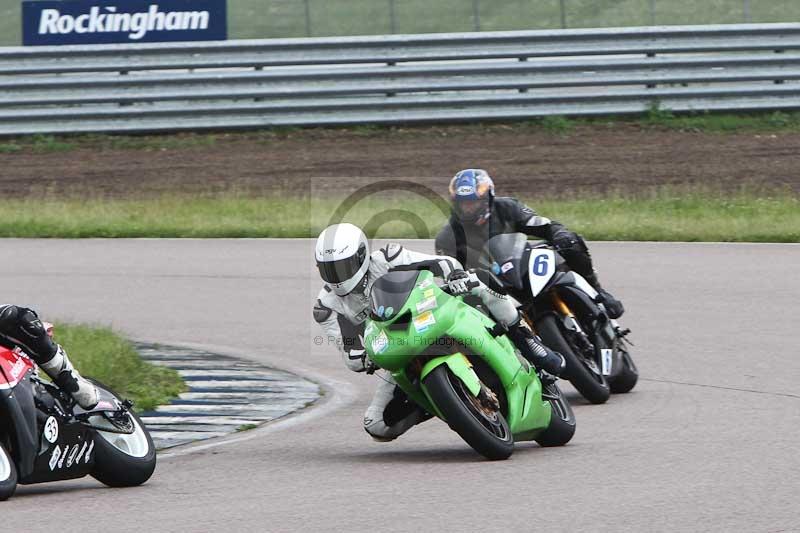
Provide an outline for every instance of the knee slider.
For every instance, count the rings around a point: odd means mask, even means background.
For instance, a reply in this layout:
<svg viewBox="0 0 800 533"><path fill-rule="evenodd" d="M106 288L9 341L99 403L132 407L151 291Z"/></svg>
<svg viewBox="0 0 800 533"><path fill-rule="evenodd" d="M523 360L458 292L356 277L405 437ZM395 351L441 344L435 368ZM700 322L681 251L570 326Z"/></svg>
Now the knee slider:
<svg viewBox="0 0 800 533"><path fill-rule="evenodd" d="M382 413L377 413L378 416L376 416L368 410L363 419L363 426L365 431L376 440L386 442L393 440L398 436L392 429L391 427L387 426L380 415Z"/></svg>

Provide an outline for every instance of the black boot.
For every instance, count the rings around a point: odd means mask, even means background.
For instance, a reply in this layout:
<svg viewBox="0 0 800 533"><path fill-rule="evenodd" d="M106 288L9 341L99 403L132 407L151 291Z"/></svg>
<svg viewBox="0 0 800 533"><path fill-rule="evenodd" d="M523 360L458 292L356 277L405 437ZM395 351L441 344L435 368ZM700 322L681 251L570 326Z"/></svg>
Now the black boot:
<svg viewBox="0 0 800 533"><path fill-rule="evenodd" d="M624 305L610 293L601 286L595 273L585 277L585 278L593 288L597 291L599 295L596 299L597 303L603 303L609 317L615 319L621 317L624 312Z"/></svg>
<svg viewBox="0 0 800 533"><path fill-rule="evenodd" d="M508 336L520 350L523 356L537 368L545 371L555 376L559 376L565 368L566 362L563 356L559 353L553 351L544 345L539 338L535 335L527 328L521 325L521 321L517 321L516 323L508 327Z"/></svg>

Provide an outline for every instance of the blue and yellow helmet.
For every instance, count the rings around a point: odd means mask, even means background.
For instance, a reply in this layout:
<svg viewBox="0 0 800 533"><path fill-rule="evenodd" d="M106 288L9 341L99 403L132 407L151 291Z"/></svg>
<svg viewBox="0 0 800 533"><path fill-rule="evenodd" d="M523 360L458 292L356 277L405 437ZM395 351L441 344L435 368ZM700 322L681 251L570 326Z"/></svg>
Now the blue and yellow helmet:
<svg viewBox="0 0 800 533"><path fill-rule="evenodd" d="M481 169L466 169L457 173L450 182L449 190L453 211L462 223L477 225L483 225L491 215L491 204L495 194L493 181L487 172Z"/></svg>

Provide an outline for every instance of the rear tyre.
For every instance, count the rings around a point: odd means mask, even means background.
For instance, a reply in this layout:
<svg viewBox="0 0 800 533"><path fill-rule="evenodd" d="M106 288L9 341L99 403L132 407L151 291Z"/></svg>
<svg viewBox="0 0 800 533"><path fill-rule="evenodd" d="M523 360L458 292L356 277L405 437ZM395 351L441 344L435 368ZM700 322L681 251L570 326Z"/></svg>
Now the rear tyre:
<svg viewBox="0 0 800 533"><path fill-rule="evenodd" d="M18 480L16 468L12 458L7 451L4 445L0 443L0 501L4 501L10 498L14 493L16 489Z"/></svg>
<svg viewBox="0 0 800 533"><path fill-rule="evenodd" d="M546 430L536 439L540 446L545 447L563 446L570 441L574 434L576 429L576 420L571 407L568 401L564 396L556 383L552 383L544 387L543 396L546 396L551 406L551 418L550 423Z"/></svg>
<svg viewBox="0 0 800 533"><path fill-rule="evenodd" d="M638 370L633 361L628 351L623 348L619 348L622 353L623 370L609 382L611 392L616 394L621 393L626 393L632 390L638 381Z"/></svg>
<svg viewBox="0 0 800 533"><path fill-rule="evenodd" d="M539 335L548 347L562 354L566 360L566 369L563 377L569 380L578 391L590 402L594 404L603 404L610 398L610 388L608 382L602 374L589 369L583 359L577 355L571 346L564 337L554 315L549 314L544 316L536 322L536 328Z"/></svg>
<svg viewBox="0 0 800 533"><path fill-rule="evenodd" d="M452 374L447 365L441 365L432 371L425 379L424 384L432 401L444 417L449 426L453 430L478 453L491 460L503 460L511 456L514 449L513 437L507 422L499 411L491 411L484 406L471 394L462 381Z"/></svg>
<svg viewBox="0 0 800 533"><path fill-rule="evenodd" d="M95 437L95 464L92 476L99 481L110 487L127 487L141 485L149 479L154 471L156 464L156 452L152 439L141 420L134 413L129 412L135 427L135 432L131 435L120 434L96 430Z"/></svg>

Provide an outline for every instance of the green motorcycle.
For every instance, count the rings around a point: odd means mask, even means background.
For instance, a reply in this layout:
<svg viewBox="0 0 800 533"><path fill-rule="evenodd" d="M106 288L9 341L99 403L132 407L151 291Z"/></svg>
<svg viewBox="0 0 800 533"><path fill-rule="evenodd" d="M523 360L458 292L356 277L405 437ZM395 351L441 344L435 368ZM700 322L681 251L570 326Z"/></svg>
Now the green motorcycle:
<svg viewBox="0 0 800 533"><path fill-rule="evenodd" d="M519 354L501 326L480 311L447 292L447 286L438 287L429 271L393 271L377 279L371 291L371 313L365 328L365 345L370 359L378 367L389 371L401 389L415 402L429 413L442 419L474 449L489 460L506 459L513 453L514 441L536 440L541 446L560 446L569 442L575 432L575 418L571 408L554 381L546 380L543 385L535 368Z"/></svg>

